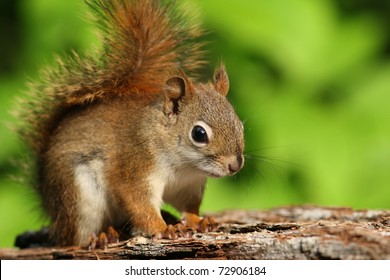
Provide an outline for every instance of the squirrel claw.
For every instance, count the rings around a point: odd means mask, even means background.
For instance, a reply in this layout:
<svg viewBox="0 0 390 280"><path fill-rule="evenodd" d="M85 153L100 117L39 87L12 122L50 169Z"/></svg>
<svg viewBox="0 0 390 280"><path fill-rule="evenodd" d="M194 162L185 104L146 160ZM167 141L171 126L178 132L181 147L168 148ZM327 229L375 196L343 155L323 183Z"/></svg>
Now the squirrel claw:
<svg viewBox="0 0 390 280"><path fill-rule="evenodd" d="M176 230L174 226L170 225L168 225L164 231L162 233L162 238L165 239L177 239L178 237L177 231Z"/></svg>
<svg viewBox="0 0 390 280"><path fill-rule="evenodd" d="M188 212L184 218L183 217L182 223L193 230L202 233L216 231L218 228L218 224L215 220L214 218L210 217L198 218L200 217L194 214L188 214Z"/></svg>
<svg viewBox="0 0 390 280"><path fill-rule="evenodd" d="M119 241L119 235L117 231L111 226L109 226L106 231L107 238L108 244L114 243L118 243Z"/></svg>
<svg viewBox="0 0 390 280"><path fill-rule="evenodd" d="M185 238L189 238L194 234L194 230L191 228L182 224L183 223L179 223L174 226L179 236Z"/></svg>
<svg viewBox="0 0 390 280"><path fill-rule="evenodd" d="M180 223L179 223L175 225L168 225L165 230L162 231L152 236L153 239L169 239L174 240L180 238L178 237L188 238L192 236L194 232L192 229Z"/></svg>
<svg viewBox="0 0 390 280"><path fill-rule="evenodd" d="M102 232L97 236L95 232L91 234L88 246L88 250L92 251L93 250L98 249L102 249L106 250L108 248L108 244L116 243L119 242L119 235L115 229L111 226L109 226L106 231L107 232Z"/></svg>
<svg viewBox="0 0 390 280"><path fill-rule="evenodd" d="M177 232L176 234L176 230L173 225L169 225L162 231L158 232L158 233L153 235L152 238L153 240L164 239L177 239L178 237Z"/></svg>
<svg viewBox="0 0 390 280"><path fill-rule="evenodd" d="M208 232L212 232L217 230L218 229L218 225L214 218L210 217L205 217L198 222L197 227L197 231L203 233Z"/></svg>

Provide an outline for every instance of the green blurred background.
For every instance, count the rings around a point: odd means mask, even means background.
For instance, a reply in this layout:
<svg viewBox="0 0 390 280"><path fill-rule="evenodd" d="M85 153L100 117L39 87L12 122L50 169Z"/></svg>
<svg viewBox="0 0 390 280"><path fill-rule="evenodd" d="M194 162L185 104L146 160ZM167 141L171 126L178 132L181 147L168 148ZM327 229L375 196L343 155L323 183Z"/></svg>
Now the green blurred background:
<svg viewBox="0 0 390 280"><path fill-rule="evenodd" d="M390 57L390 0L247 0L243 1L207 0L188 0L198 6L204 25L211 32L207 35L210 65L207 75L222 57L225 61L231 81L230 99L245 123L246 137L246 164L242 172L233 178L210 180L202 208L203 211L216 211L231 208L266 208L295 204L314 204L360 208L390 208ZM23 96L29 78L39 78L39 69L54 62L54 54L65 54L75 50L80 52L97 46L93 26L85 21L86 13L82 0L53 1L49 0L2 0L0 22L0 225L0 247L12 246L15 235L29 229L39 229L45 222L44 216L37 206L39 202L32 190L12 180L20 173L11 163L23 151L8 125L15 122L10 113L16 98Z"/></svg>

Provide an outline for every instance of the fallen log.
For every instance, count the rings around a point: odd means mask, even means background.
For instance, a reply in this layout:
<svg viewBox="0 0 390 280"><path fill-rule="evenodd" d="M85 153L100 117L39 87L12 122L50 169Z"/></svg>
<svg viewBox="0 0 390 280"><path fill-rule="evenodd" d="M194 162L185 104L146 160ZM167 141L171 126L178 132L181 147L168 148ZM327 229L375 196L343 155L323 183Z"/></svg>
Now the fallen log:
<svg viewBox="0 0 390 280"><path fill-rule="evenodd" d="M173 240L156 240L140 237L109 245L106 249L89 250L78 247L46 247L26 249L0 249L0 259L272 259L289 259L390 259L390 210L354 210L350 208L338 208L307 206L289 206L263 211L231 210L212 215L219 224L218 231L209 233L195 233L191 238L180 238Z"/></svg>

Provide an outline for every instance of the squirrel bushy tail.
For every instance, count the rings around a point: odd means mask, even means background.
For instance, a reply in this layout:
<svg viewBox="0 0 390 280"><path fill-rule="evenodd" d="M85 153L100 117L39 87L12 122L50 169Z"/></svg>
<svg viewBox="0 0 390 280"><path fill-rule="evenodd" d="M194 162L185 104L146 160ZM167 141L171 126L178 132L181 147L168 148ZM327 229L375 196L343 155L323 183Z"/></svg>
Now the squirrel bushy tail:
<svg viewBox="0 0 390 280"><path fill-rule="evenodd" d="M118 93L127 92L132 89L142 92L152 92L159 91L165 82L164 72L170 69L180 68L189 76L203 63L200 57L202 53L201 48L202 44L195 41L202 33L201 27L185 15L184 9L180 9L174 5L176 1L138 0L88 0L88 4L98 20L103 42L103 51L96 66L101 72L97 81L93 78L93 83L103 87L103 92L95 89L91 94L95 97L105 93L107 87ZM89 95L75 93L74 98L76 103L85 98L90 99Z"/></svg>
<svg viewBox="0 0 390 280"><path fill-rule="evenodd" d="M178 69L190 76L203 64L202 55L202 43L197 42L197 38L202 36L202 30L195 20L188 17L184 10L176 6L174 0L85 0L91 10L99 29L99 37L102 42L102 49L93 55L80 56L74 53L71 57L64 60L58 59L58 66L54 69L48 69L42 75L44 81L37 83L31 83L30 88L31 98L21 104L18 113L23 122L20 133L24 141L28 143L39 165L39 158L44 152L50 135L65 114L76 107L83 106L111 96L131 94L152 94L160 91L166 80L166 75Z"/></svg>

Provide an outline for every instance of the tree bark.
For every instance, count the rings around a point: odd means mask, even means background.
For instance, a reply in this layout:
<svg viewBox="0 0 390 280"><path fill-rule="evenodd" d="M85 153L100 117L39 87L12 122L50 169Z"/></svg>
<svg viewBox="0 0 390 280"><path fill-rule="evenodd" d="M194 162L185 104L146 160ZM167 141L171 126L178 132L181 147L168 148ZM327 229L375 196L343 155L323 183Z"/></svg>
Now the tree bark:
<svg viewBox="0 0 390 280"><path fill-rule="evenodd" d="M277 208L266 211L255 211L231 210L213 215L219 224L218 231L209 233L196 233L190 238L179 238L175 240L154 240L140 237L113 244L109 244L107 249L98 249L90 251L79 247L71 247L61 248L57 247L24 249L0 249L0 259L390 259L390 210L365 210L355 211L349 208L329 208L310 206L292 206Z"/></svg>

